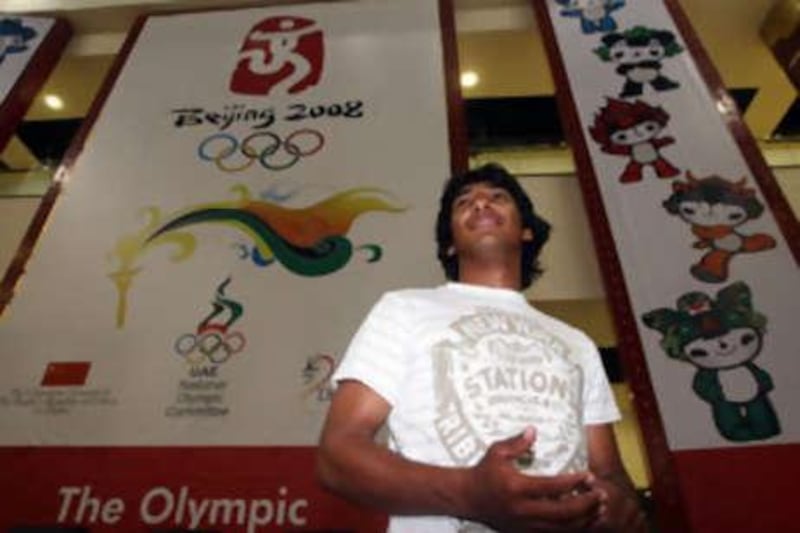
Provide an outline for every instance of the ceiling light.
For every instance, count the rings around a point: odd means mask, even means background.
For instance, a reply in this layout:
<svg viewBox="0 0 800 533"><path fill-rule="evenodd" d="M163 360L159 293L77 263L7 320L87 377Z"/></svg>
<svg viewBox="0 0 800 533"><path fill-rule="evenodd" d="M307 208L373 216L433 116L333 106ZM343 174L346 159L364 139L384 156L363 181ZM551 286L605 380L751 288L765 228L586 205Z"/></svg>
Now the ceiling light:
<svg viewBox="0 0 800 533"><path fill-rule="evenodd" d="M473 87L477 85L480 79L477 73L473 71L466 71L461 74L460 80L461 86L465 88L469 88Z"/></svg>
<svg viewBox="0 0 800 533"><path fill-rule="evenodd" d="M64 103L62 99L56 95L50 94L45 96L44 97L44 101L45 105L51 109L56 110L60 110L64 108Z"/></svg>

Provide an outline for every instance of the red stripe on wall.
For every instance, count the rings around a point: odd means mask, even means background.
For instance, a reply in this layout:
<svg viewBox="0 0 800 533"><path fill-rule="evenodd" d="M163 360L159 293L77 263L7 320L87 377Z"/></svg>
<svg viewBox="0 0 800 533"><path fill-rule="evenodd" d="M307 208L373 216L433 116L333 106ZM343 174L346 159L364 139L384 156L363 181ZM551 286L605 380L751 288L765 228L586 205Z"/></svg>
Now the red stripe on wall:
<svg viewBox="0 0 800 533"><path fill-rule="evenodd" d="M378 532L386 530L387 516L351 504L323 490L315 479L315 447L21 447L0 448L0 471L8 482L0 483L0 531L38 527L56 528L79 527L91 532L217 531L226 533L249 532Z"/></svg>
<svg viewBox="0 0 800 533"><path fill-rule="evenodd" d="M705 533L742 532L783 532L798 531L798 522L794 510L798 493L797 484L800 479L800 445L776 445L769 446L683 451L674 453L675 464L682 482L684 496L693 503L688 508L693 531Z"/></svg>

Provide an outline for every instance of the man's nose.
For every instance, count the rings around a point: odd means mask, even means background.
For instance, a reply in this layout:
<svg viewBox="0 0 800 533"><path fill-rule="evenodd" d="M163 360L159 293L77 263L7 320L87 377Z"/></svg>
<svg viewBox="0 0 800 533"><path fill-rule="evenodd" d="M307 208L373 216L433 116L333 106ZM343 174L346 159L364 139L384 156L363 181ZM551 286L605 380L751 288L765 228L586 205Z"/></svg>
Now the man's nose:
<svg viewBox="0 0 800 533"><path fill-rule="evenodd" d="M490 198L486 195L480 194L474 198L473 203L473 209L478 211L482 210L488 206L490 202Z"/></svg>

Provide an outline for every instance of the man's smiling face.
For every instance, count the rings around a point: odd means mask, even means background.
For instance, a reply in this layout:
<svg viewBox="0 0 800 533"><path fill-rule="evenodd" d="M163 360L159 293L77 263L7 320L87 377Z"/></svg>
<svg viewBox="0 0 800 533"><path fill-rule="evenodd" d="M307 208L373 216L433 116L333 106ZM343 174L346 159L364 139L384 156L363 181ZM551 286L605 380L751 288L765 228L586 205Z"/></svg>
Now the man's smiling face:
<svg viewBox="0 0 800 533"><path fill-rule="evenodd" d="M451 221L453 237L453 252L460 255L474 251L508 248L518 248L522 240L531 240L532 236L530 229L523 229L520 215L514 199L509 192L502 188L493 186L487 183L475 183L464 187L455 198L453 202Z"/></svg>

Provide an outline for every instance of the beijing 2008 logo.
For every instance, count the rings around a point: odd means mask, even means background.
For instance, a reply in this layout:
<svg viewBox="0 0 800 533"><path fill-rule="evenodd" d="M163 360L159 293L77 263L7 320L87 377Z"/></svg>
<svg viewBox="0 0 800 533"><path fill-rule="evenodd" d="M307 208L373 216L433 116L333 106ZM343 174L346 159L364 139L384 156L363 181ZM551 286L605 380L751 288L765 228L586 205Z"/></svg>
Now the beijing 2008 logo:
<svg viewBox="0 0 800 533"><path fill-rule="evenodd" d="M238 63L230 81L230 89L235 93L255 95L286 94L296 94L316 85L321 78L324 53L323 34L314 20L291 16L280 16L263 19L251 29L244 41L238 55Z"/></svg>

